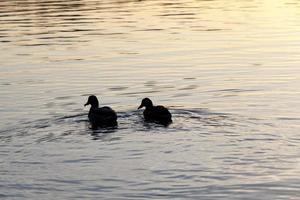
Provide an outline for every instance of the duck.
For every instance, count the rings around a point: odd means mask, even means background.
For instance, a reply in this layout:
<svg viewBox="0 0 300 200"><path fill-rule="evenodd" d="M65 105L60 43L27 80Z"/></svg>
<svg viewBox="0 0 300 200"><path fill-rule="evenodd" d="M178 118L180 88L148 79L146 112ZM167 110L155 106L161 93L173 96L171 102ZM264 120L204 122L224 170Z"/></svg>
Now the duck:
<svg viewBox="0 0 300 200"><path fill-rule="evenodd" d="M118 125L117 120L117 115L115 111L111 108L107 106L101 107L99 109L99 102L96 96L94 95L92 95L88 97L88 101L87 102L84 106L91 105L88 115L89 120L92 127L92 129L96 129L99 127L114 127Z"/></svg>
<svg viewBox="0 0 300 200"><path fill-rule="evenodd" d="M149 98L144 98L141 103L141 105L137 108L140 109L144 107L145 107L145 111L144 109L143 114L145 121L155 122L164 125L170 125L168 124L172 123L172 116L168 109L161 105L154 106L152 102Z"/></svg>

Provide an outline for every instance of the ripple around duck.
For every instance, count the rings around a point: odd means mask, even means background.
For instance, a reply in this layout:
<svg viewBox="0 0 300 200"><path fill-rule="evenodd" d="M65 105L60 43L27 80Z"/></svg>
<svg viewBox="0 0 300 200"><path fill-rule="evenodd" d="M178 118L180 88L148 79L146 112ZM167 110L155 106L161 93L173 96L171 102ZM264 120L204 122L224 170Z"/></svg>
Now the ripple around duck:
<svg viewBox="0 0 300 200"><path fill-rule="evenodd" d="M242 130L243 123L235 116L224 113L214 113L204 109L186 109L172 108L170 111L173 117L173 123L167 127L157 124L144 122L141 110L134 110L123 112L118 112L118 128L107 128L95 130L91 130L89 127L89 123L87 117L87 113L81 113L74 115L37 120L24 122L17 128L13 127L5 130L1 130L0 135L0 140L3 142L7 142L18 138L27 136L33 139L28 143L55 142L63 142L63 138L73 135L83 135L87 134L93 137L91 139L102 139L110 133L114 133L115 138L111 138L112 140L121 138L117 137L118 132L122 134L139 133L174 133L178 132L186 133L190 132L209 133L213 129L216 133L218 129L225 131L226 127L231 130L235 128Z"/></svg>

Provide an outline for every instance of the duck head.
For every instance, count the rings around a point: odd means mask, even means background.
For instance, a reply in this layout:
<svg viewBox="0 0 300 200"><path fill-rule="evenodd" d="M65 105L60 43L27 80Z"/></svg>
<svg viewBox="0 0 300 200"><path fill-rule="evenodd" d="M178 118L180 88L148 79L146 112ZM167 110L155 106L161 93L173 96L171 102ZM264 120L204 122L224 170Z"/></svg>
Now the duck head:
<svg viewBox="0 0 300 200"><path fill-rule="evenodd" d="M137 108L139 109L144 107L149 108L153 107L153 105L152 101L148 98L144 98L141 103L141 105Z"/></svg>
<svg viewBox="0 0 300 200"><path fill-rule="evenodd" d="M91 95L91 97L90 95L86 104L83 106L91 105L91 107L96 108L98 108L99 104L97 97L93 95Z"/></svg>

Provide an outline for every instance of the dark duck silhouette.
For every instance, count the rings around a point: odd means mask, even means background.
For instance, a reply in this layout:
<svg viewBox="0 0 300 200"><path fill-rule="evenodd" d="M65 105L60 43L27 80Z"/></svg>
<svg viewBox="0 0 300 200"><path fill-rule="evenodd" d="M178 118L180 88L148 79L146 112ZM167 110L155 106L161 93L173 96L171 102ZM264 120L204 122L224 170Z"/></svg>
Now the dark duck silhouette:
<svg viewBox="0 0 300 200"><path fill-rule="evenodd" d="M102 107L99 108L99 103L97 97L93 95L90 95L87 102L84 106L91 105L88 116L90 122L93 130L99 127L112 127L117 126L117 115L115 111L109 107L108 106Z"/></svg>
<svg viewBox="0 0 300 200"><path fill-rule="evenodd" d="M143 113L145 121L155 122L163 125L167 125L171 123L172 121L171 117L172 118L171 114L168 110L168 109L163 106L159 105L154 107L152 101L148 98L144 98L141 103L141 105L137 108L139 109L144 107L146 108Z"/></svg>

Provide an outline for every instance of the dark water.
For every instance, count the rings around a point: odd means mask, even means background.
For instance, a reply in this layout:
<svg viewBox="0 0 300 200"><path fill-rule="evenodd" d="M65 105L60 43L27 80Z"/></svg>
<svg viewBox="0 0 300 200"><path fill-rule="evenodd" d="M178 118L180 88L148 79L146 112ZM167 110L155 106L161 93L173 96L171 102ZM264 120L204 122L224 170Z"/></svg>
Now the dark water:
<svg viewBox="0 0 300 200"><path fill-rule="evenodd" d="M13 199L209 199L300 199L300 181L298 177L300 172L299 148L300 108L300 2L296 0L282 0L224 1L220 0L146 1L110 0L102 1L82 0L60 1L55 0L27 1L0 1L0 122L0 198ZM101 105L109 105L119 112L119 128L91 131L87 119L88 109L83 107L89 94L98 95ZM136 110L142 98L148 96L156 103L168 106L173 116L173 123L168 127L143 122L141 111Z"/></svg>

